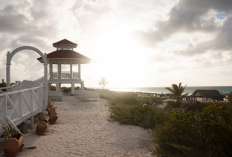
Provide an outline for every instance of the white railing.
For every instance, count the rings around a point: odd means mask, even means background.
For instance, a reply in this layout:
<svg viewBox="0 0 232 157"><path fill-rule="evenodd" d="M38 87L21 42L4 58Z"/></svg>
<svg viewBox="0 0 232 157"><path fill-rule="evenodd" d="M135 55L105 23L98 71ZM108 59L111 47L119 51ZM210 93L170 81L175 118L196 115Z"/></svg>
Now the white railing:
<svg viewBox="0 0 232 157"><path fill-rule="evenodd" d="M70 71L62 71L61 74L61 79L71 79L71 77ZM73 78L72 79L79 79L79 73L77 72L73 72ZM44 81L44 76L41 77L35 80L36 81L41 83L41 85ZM53 79L58 79L58 72L53 72ZM50 75L48 72L48 79L50 79Z"/></svg>
<svg viewBox="0 0 232 157"><path fill-rule="evenodd" d="M31 118L38 113L42 111L44 100L44 88L45 87L40 84L33 81L23 81L23 82L11 88L12 92L6 92L2 94L0 94L0 127L4 124L6 124L6 120L10 121L16 125L16 126L27 120ZM3 133L3 129L1 127L0 129L0 135L4 134ZM16 90L16 88L20 89L21 90Z"/></svg>
<svg viewBox="0 0 232 157"><path fill-rule="evenodd" d="M9 87L1 87L0 89L3 93L8 92L18 91L19 90L31 88L41 86L41 83L37 81L31 81L25 80L21 82L19 81L18 81L13 85ZM2 94L1 92L0 94Z"/></svg>

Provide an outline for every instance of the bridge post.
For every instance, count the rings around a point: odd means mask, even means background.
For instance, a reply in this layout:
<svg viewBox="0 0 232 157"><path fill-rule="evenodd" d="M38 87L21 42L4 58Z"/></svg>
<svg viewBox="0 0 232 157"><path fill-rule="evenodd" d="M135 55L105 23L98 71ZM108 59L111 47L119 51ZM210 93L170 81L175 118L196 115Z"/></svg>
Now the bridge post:
<svg viewBox="0 0 232 157"><path fill-rule="evenodd" d="M44 100L44 105L45 107L48 103L48 86L47 71L47 55L48 54L44 53L44 57L45 55L44 60L44 96L45 102Z"/></svg>
<svg viewBox="0 0 232 157"><path fill-rule="evenodd" d="M6 70L6 77L7 87L10 87L10 70L11 60L10 62L11 59L9 50L7 53L7 57ZM6 90L9 91L9 88Z"/></svg>

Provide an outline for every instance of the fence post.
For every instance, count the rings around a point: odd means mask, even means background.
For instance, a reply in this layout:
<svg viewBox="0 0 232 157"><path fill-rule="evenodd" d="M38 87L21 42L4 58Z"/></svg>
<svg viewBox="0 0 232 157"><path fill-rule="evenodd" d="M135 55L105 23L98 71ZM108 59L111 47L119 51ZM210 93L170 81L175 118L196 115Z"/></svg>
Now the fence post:
<svg viewBox="0 0 232 157"><path fill-rule="evenodd" d="M3 120L3 121L6 125L7 113L7 94L2 98L4 99L3 102L4 100L3 105L3 118L2 116Z"/></svg>
<svg viewBox="0 0 232 157"><path fill-rule="evenodd" d="M30 102L32 111L31 120L31 128L34 128L34 109L33 98L32 91L33 89L30 90L31 93L30 98Z"/></svg>
<svg viewBox="0 0 232 157"><path fill-rule="evenodd" d="M22 117L23 117L23 112L22 99L22 92L20 92L19 95L19 112Z"/></svg>

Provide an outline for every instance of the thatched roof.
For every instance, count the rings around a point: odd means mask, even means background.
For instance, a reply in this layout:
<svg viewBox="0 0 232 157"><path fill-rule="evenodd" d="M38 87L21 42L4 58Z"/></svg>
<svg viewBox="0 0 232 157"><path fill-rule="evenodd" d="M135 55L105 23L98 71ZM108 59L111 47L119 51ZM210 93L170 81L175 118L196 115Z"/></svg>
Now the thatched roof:
<svg viewBox="0 0 232 157"><path fill-rule="evenodd" d="M223 100L224 97L222 96L218 90L196 90L192 95L192 96L197 97L209 98L217 100Z"/></svg>

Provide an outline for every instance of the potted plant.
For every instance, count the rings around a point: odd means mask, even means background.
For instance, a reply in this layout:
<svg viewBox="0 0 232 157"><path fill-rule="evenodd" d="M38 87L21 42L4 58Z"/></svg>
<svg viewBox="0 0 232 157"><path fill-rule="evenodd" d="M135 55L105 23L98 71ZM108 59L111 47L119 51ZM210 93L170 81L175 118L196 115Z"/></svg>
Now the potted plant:
<svg viewBox="0 0 232 157"><path fill-rule="evenodd" d="M7 137L7 139L4 143L4 153L5 157L15 157L17 154L19 150L20 152L23 148L24 144L23 145L24 139L24 137L22 133L20 132L15 131L15 129L13 129L8 121L7 120L7 125L5 125L3 124L2 128L4 129L6 137Z"/></svg>
<svg viewBox="0 0 232 157"><path fill-rule="evenodd" d="M47 108L53 107L53 105L51 103L50 99L48 99L48 103Z"/></svg>
<svg viewBox="0 0 232 157"><path fill-rule="evenodd" d="M51 113L49 117L49 124L55 124L57 119L58 119L58 113L56 113L55 111Z"/></svg>
<svg viewBox="0 0 232 157"><path fill-rule="evenodd" d="M55 107L48 107L47 109L48 113L48 117L49 116L53 113L55 113Z"/></svg>
<svg viewBox="0 0 232 157"><path fill-rule="evenodd" d="M39 119L37 120L39 120L36 127L36 134L39 135L43 135L45 132L48 126L48 122L45 115L43 113L39 113Z"/></svg>

